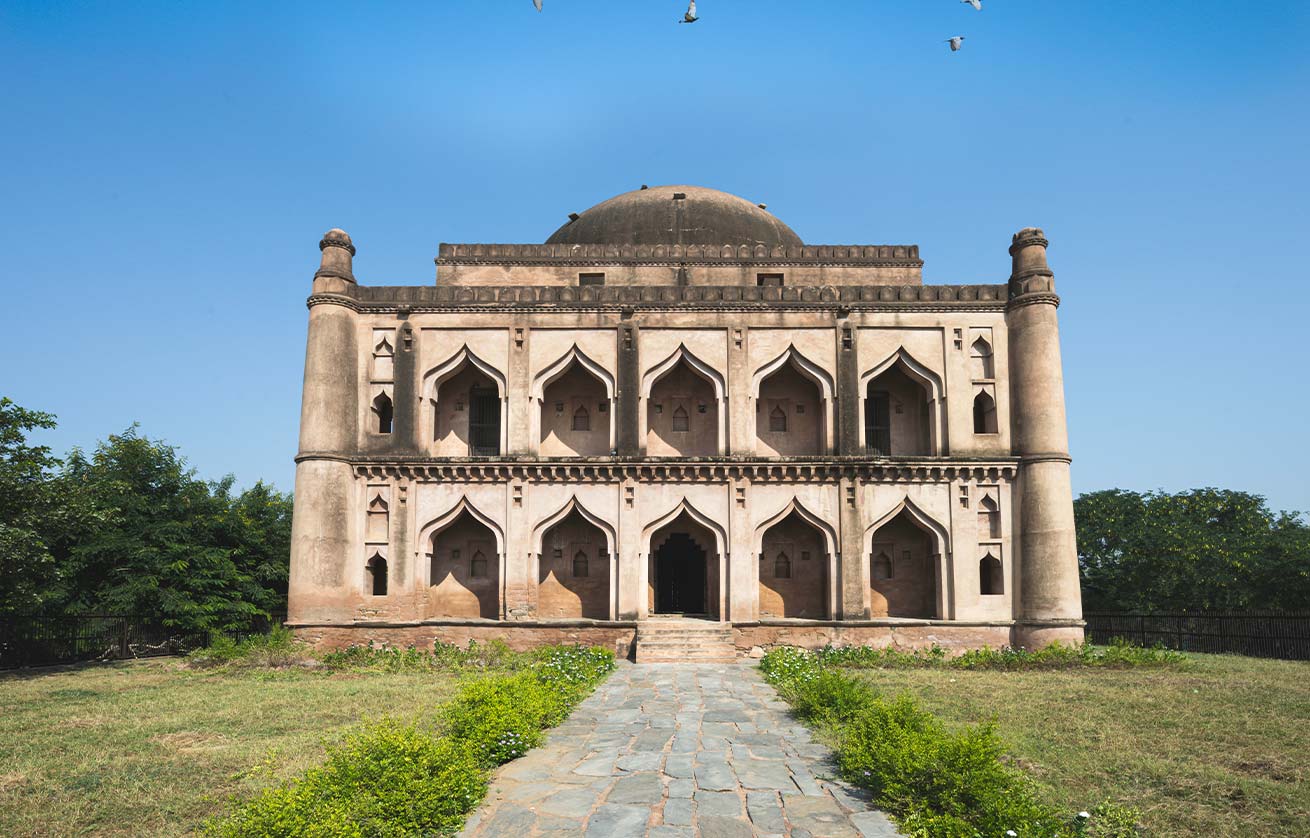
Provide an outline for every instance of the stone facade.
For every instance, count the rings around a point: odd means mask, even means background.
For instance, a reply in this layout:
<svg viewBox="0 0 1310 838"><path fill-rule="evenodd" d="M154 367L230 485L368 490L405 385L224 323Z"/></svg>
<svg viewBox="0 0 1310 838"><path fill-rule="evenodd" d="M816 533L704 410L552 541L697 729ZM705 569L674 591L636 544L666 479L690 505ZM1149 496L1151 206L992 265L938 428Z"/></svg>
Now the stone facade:
<svg viewBox="0 0 1310 838"><path fill-rule="evenodd" d="M742 649L780 642L971 646L1080 640L1082 632L1055 296L1040 229L1015 234L1008 284L924 286L916 246L807 246L764 209L712 190L664 186L619 197L574 219L596 242L570 242L568 224L545 245L440 245L435 286L361 286L353 273L354 245L340 229L325 234L311 299L292 548L289 625L322 644L504 637L514 646L578 637L628 649L639 621L658 614L686 614L729 623Z"/></svg>

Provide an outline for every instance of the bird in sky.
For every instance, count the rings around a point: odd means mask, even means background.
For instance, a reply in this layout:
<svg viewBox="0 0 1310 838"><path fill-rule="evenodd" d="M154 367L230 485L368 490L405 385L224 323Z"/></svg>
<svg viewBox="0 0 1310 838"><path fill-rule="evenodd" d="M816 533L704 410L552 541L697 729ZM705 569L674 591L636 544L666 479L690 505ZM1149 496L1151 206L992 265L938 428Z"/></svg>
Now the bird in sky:
<svg viewBox="0 0 1310 838"><path fill-rule="evenodd" d="M971 5L975 10L982 11L982 0L961 0L961 2Z"/></svg>
<svg viewBox="0 0 1310 838"><path fill-rule="evenodd" d="M537 11L541 13L543 5L543 0L533 0L533 3Z"/></svg>
<svg viewBox="0 0 1310 838"><path fill-rule="evenodd" d="M953 53L961 49L963 40L965 40L965 36L956 36L949 39L945 42L950 44L950 49Z"/></svg>
<svg viewBox="0 0 1310 838"><path fill-rule="evenodd" d="M693 23L697 22L698 18L696 11L696 4L695 0L690 0L689 6L683 18L679 23Z"/></svg>

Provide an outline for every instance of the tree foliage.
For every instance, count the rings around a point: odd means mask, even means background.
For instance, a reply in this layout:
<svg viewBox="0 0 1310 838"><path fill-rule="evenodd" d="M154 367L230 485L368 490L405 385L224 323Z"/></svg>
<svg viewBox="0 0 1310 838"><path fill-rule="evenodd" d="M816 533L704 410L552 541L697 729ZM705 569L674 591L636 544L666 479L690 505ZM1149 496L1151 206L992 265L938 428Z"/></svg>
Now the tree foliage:
<svg viewBox="0 0 1310 838"><path fill-rule="evenodd" d="M289 557L291 498L262 482L236 495L231 475L217 482L201 481L174 447L141 435L135 427L110 437L89 454L76 448L61 463L46 448L27 445L26 436L32 429L53 427L53 417L23 410L4 399L0 411L0 613L110 613L148 616L185 629L233 629L284 610Z"/></svg>
<svg viewBox="0 0 1310 838"><path fill-rule="evenodd" d="M1138 611L1232 609L1306 610L1310 605L1310 528L1298 514L1271 512L1262 496L1236 491L1207 488L1172 494L1161 492L1140 493L1118 489L1082 494L1074 503L1084 605L1087 611Z"/></svg>

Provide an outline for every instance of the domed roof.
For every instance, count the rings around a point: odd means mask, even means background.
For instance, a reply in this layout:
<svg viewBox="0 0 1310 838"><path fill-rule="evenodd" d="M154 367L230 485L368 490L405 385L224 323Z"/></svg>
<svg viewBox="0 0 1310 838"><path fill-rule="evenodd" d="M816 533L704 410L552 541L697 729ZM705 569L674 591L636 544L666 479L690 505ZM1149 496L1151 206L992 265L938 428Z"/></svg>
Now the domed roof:
<svg viewBox="0 0 1310 838"><path fill-rule="evenodd" d="M693 245L755 244L801 246L802 240L790 227L762 208L742 198L713 189L680 185L648 187L619 195L590 208L560 228L547 240L547 244L674 244Z"/></svg>

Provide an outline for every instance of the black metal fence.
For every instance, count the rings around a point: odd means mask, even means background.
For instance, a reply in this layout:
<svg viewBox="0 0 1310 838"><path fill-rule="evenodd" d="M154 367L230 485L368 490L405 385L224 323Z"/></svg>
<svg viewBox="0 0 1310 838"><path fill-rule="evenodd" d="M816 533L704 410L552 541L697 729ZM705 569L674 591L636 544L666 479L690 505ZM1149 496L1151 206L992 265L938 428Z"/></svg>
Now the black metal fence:
<svg viewBox="0 0 1310 838"><path fill-rule="evenodd" d="M79 615L75 616L0 616L0 669L105 660L184 654L209 644L215 633L208 631L185 630L167 626L157 618L116 615ZM266 633L284 617L276 614L272 620L256 619L240 630L226 633L237 641L252 635Z"/></svg>
<svg viewBox="0 0 1310 838"><path fill-rule="evenodd" d="M1221 612L1118 613L1094 612L1085 615L1088 637L1091 642L1105 644L1116 638L1122 638L1139 645L1150 646L1158 644L1184 651L1239 654L1248 656L1294 660L1310 660L1310 612Z"/></svg>

